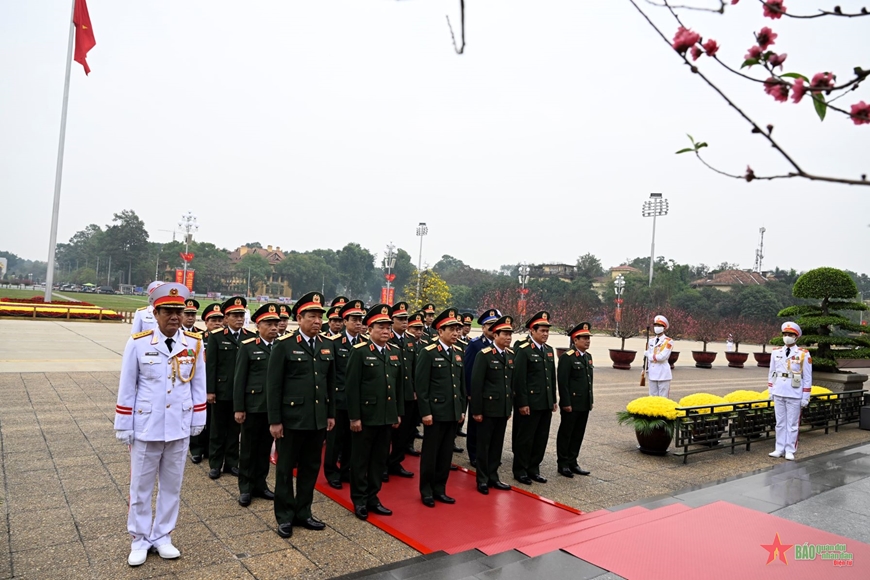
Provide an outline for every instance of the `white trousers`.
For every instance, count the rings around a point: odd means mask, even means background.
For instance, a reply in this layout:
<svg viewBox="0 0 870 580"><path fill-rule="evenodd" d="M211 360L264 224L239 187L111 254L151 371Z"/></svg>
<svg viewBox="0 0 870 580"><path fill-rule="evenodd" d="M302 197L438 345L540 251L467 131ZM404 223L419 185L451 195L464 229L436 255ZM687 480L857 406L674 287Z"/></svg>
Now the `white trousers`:
<svg viewBox="0 0 870 580"><path fill-rule="evenodd" d="M654 396L669 397L670 380L659 381L653 380L647 380L649 391L649 395Z"/></svg>
<svg viewBox="0 0 870 580"><path fill-rule="evenodd" d="M132 537L132 550L147 549L172 542L169 535L174 529L178 516L183 475L189 438L167 442L141 441L135 439L130 449L131 460L130 501L128 515L127 528ZM152 511L152 496L156 477L158 482L158 492L156 506L156 517Z"/></svg>
<svg viewBox="0 0 870 580"><path fill-rule="evenodd" d="M801 411L801 398L789 398L775 395L773 398L776 418L776 444L775 451L782 453L794 453L796 449L799 427Z"/></svg>

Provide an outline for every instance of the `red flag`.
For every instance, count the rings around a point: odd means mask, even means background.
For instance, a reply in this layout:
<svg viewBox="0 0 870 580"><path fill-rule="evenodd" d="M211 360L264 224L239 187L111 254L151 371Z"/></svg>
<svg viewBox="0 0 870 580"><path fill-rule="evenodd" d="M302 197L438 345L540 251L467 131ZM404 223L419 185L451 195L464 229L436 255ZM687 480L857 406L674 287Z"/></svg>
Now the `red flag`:
<svg viewBox="0 0 870 580"><path fill-rule="evenodd" d="M94 47L96 43L86 3L86 0L76 0L74 9L73 20L75 27L75 47L74 60L82 65L86 74L89 74L90 69L86 61L87 53Z"/></svg>

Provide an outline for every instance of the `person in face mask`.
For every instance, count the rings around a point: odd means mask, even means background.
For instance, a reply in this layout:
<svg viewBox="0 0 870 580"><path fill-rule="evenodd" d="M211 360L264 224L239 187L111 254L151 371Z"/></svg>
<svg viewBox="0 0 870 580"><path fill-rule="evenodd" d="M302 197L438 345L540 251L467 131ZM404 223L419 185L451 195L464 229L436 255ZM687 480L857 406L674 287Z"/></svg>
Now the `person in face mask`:
<svg viewBox="0 0 870 580"><path fill-rule="evenodd" d="M647 381L650 396L657 396L668 397L672 373L669 363L669 358L672 351L672 339L666 336L665 332L669 325L667 318L658 314L654 319L654 327L655 337L649 338L648 347L645 353L648 362Z"/></svg>
<svg viewBox="0 0 870 580"><path fill-rule="evenodd" d="M772 353L769 373L768 390L774 402L776 421L776 448L769 455L776 458L784 457L791 461L795 459L794 454L796 450L801 409L808 405L811 392L812 378L812 359L807 350L795 345L802 332L796 323L788 321L781 326L784 347L776 349Z"/></svg>

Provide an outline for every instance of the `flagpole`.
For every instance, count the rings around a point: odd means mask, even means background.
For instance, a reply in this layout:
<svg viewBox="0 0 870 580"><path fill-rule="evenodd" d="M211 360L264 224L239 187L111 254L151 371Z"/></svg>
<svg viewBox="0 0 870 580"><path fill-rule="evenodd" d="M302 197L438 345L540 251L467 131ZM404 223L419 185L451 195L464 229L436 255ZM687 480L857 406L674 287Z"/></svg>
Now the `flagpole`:
<svg viewBox="0 0 870 580"><path fill-rule="evenodd" d="M54 277L55 259L62 175L67 115L72 56L74 41L74 22L75 0L72 0L69 21L69 35L62 108L61 122L58 151L50 234L50 239L44 300L47 302L51 302Z"/></svg>

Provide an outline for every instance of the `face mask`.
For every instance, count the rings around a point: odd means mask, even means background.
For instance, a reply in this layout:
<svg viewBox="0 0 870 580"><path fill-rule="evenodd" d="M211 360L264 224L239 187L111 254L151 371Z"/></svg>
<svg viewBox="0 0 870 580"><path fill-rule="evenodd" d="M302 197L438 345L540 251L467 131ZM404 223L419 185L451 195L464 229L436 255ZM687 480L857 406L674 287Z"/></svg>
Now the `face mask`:
<svg viewBox="0 0 870 580"><path fill-rule="evenodd" d="M794 345L796 341L796 337L790 336L784 336L783 339L784 344L789 346Z"/></svg>
<svg viewBox="0 0 870 580"><path fill-rule="evenodd" d="M665 327L656 325L656 326L653 327L654 329L655 334L659 334L663 333Z"/></svg>

